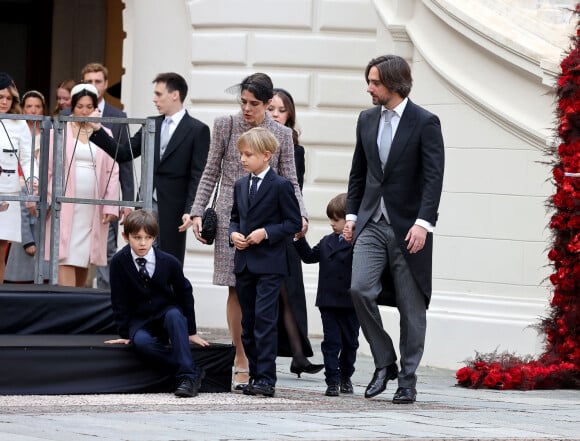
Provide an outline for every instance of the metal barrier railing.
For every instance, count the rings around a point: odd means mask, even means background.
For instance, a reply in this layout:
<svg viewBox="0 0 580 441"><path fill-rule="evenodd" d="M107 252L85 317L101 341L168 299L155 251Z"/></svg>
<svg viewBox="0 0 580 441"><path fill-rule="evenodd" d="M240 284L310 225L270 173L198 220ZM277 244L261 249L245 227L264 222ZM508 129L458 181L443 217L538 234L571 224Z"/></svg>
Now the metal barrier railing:
<svg viewBox="0 0 580 441"><path fill-rule="evenodd" d="M31 121L40 124L40 135L32 134L30 170L28 174L31 178L27 185L25 194L14 195L0 195L0 200L36 203L39 219L34 232L37 246L35 257L35 283L41 283L48 278L50 284L56 285L58 278L60 223L61 208L63 203L121 206L128 206L152 210L155 122L153 118L142 119L130 118L85 117L59 116L53 119L45 116L21 115L6 114L1 116L0 120L7 119ZM141 140L141 173L137 183L138 197L134 200L119 200L65 197L65 183L67 176L64 166L63 158L66 153L66 140L67 134L65 129L67 122L91 122L124 124L128 131L130 124L139 125L143 133ZM46 249L46 222L49 208L51 212L51 235L48 274L44 274L43 262ZM48 169L51 131L52 129L53 167L52 196L48 202ZM37 160L34 154L35 136L40 136L40 151ZM38 191L34 191L33 179L38 179Z"/></svg>

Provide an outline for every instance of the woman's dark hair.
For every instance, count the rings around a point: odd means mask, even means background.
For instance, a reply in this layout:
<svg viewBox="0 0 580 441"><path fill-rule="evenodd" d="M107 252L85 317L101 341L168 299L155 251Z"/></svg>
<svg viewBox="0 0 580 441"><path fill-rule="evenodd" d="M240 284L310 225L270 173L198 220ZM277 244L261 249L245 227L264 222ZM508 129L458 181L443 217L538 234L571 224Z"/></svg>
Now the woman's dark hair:
<svg viewBox="0 0 580 441"><path fill-rule="evenodd" d="M36 98L40 100L42 104L43 110L43 115L46 115L47 109L46 102L44 96L41 92L35 90L32 90L25 92L21 99L22 105L22 107L24 107L28 98Z"/></svg>
<svg viewBox="0 0 580 441"><path fill-rule="evenodd" d="M250 92L259 100L265 104L273 97L273 84L271 78L267 74L263 73L255 73L250 75L243 80L240 85L240 93L245 90Z"/></svg>
<svg viewBox="0 0 580 441"><path fill-rule="evenodd" d="M344 219L346 216L346 203L347 193L341 193L330 200L327 206L326 213L328 218L333 220Z"/></svg>
<svg viewBox="0 0 580 441"><path fill-rule="evenodd" d="M159 230L158 221L154 213L140 209L131 212L126 218L124 222L124 232L126 236L137 234L142 229L149 235L157 238Z"/></svg>
<svg viewBox="0 0 580 441"><path fill-rule="evenodd" d="M275 95L279 96L282 101L284 106L288 113L288 117L285 126L291 128L292 132L293 142L295 145L299 144L299 132L295 129L296 119L296 113L295 104L292 96L289 92L284 89L280 88L273 89L274 96Z"/></svg>
<svg viewBox="0 0 580 441"><path fill-rule="evenodd" d="M77 103L79 99L85 96L87 96L91 98L93 103L93 105L96 109L98 106L98 100L97 95L86 89L82 89L71 97L71 110L75 108Z"/></svg>
<svg viewBox="0 0 580 441"><path fill-rule="evenodd" d="M410 93L412 85L412 78L409 64L401 56L391 55L387 55L372 59L368 64L365 70L365 80L368 85L368 78L371 67L376 67L379 73L379 77L382 84L390 90L396 93L402 98L406 98Z"/></svg>

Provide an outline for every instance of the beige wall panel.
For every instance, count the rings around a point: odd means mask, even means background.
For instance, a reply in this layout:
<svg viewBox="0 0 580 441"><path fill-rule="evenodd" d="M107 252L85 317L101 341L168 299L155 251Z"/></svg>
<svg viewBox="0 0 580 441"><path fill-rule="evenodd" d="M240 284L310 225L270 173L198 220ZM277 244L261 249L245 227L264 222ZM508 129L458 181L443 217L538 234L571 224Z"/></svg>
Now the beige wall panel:
<svg viewBox="0 0 580 441"><path fill-rule="evenodd" d="M370 1L366 0L321 0L319 3L319 25L321 30L363 31L372 33L376 33L376 12Z"/></svg>
<svg viewBox="0 0 580 441"><path fill-rule="evenodd" d="M198 32L193 34L192 39L192 64L223 64L244 65L247 55L247 33L202 33Z"/></svg>

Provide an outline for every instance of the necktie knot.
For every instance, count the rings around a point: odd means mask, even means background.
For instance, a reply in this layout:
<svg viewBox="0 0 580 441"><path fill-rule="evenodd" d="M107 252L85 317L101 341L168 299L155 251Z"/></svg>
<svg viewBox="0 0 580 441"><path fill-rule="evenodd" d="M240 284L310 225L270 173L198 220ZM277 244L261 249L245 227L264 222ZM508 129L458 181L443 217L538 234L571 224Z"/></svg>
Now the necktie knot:
<svg viewBox="0 0 580 441"><path fill-rule="evenodd" d="M148 272L146 267L147 259L146 259L142 257L139 257L135 259L139 267L139 274L142 279L146 282L150 282L150 276Z"/></svg>
<svg viewBox="0 0 580 441"><path fill-rule="evenodd" d="M249 195L250 199L250 201L253 200L253 199L257 192L258 186L258 184L261 178L257 176L253 176L251 179L252 182L251 183Z"/></svg>

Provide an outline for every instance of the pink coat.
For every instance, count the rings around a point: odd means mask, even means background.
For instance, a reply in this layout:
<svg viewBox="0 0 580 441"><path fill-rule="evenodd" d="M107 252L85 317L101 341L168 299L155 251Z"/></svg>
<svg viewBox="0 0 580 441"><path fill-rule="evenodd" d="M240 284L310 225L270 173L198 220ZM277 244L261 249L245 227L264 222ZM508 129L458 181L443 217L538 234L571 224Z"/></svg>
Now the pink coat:
<svg viewBox="0 0 580 441"><path fill-rule="evenodd" d="M103 215L108 214L119 215L119 206L98 205L93 217L90 244L89 263L101 266L107 266L107 258L106 253L109 225L101 223ZM94 199L100 199L119 200L119 168L113 159L100 149L96 148L96 173L100 188L104 195L97 195L95 190ZM61 205L59 253L59 260L67 258L70 251L70 244L74 204L66 203ZM69 165L73 159L72 155L74 150L75 138L72 132L71 123L67 123L66 148L66 157L64 163L64 171L69 170ZM53 134L51 130L50 140L51 144L49 153L48 176L48 201L52 200L53 154ZM76 179L75 166L70 167L70 173L65 191L65 197L75 197L75 185ZM50 227L51 217L50 212L47 218L46 237L46 259L50 258ZM109 175L112 169L112 174L109 182Z"/></svg>

